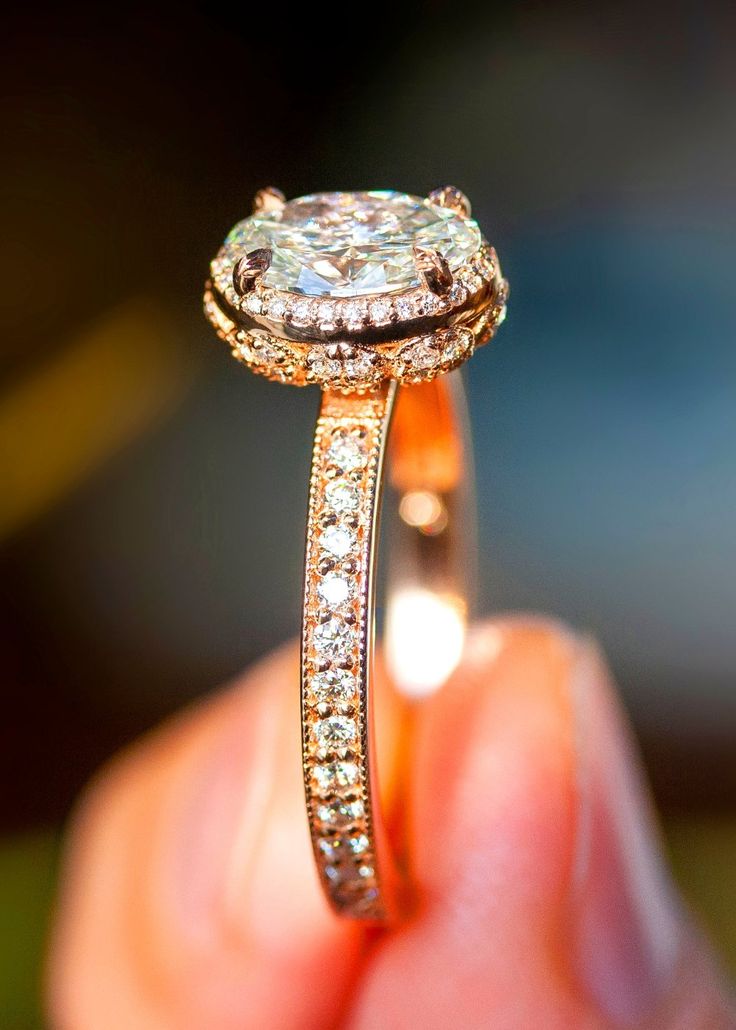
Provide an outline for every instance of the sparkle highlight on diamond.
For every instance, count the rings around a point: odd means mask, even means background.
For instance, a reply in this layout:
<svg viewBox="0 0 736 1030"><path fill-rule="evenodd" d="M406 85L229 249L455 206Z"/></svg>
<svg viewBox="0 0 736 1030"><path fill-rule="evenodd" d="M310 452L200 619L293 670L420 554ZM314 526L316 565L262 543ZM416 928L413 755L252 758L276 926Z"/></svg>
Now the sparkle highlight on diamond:
<svg viewBox="0 0 736 1030"><path fill-rule="evenodd" d="M461 267L481 246L481 236L477 224L454 211L421 198L394 191L319 193L291 200L280 209L257 213L239 223L227 237L226 246L244 254L266 248L272 255L270 265L261 278L265 286L310 297L355 297L398 292L422 285L422 276L416 267L414 246L438 251L452 270Z"/></svg>

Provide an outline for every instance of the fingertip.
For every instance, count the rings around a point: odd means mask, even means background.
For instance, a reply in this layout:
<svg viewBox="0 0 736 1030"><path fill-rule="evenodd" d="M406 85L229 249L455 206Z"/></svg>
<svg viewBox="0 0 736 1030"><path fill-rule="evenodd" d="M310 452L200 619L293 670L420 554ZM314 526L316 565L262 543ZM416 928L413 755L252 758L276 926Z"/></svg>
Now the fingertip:
<svg viewBox="0 0 736 1030"><path fill-rule="evenodd" d="M305 817L300 763L297 648L290 646L262 661L241 681L162 728L104 771L82 805L70 840L50 966L50 1004L59 1027L191 1026L244 1027L276 1022L284 1027L323 1025L340 1001L361 944L357 932L331 915L322 898L314 869Z"/></svg>
<svg viewBox="0 0 736 1030"><path fill-rule="evenodd" d="M435 889L457 888L465 876L484 873L506 886L503 893L506 904L519 892L531 904L537 890L540 899L559 882L570 863L574 834L575 738L570 689L571 671L580 647L574 635L557 624L541 619L511 618L489 621L472 629L463 663L447 686L430 700L419 715L414 793L414 853L420 883ZM421 841L441 839L460 842L458 847L443 848L428 861ZM539 864L537 848L543 844L546 861ZM529 867L520 877L521 864Z"/></svg>
<svg viewBox="0 0 736 1030"><path fill-rule="evenodd" d="M515 618L486 623L472 632L464 660L449 684L418 709L409 807L414 876L419 902L413 918L379 947L352 1012L352 1026L369 1027L377 1005L390 1026L443 1025L566 1028L573 1026L731 1026L722 1016L732 1011L705 944L693 936L666 868L631 737L597 646L556 624L539 619ZM721 1021L708 1022L704 1014L722 1013Z"/></svg>
<svg viewBox="0 0 736 1030"><path fill-rule="evenodd" d="M561 935L561 911L573 858L575 831L575 749L570 680L579 645L572 633L541 619L510 618L487 622L472 630L462 664L449 682L416 711L415 759L409 797L412 871L418 897L415 914L399 933L381 946L354 1011L355 1026L370 1026L370 1009L380 1002L390 1025L539 1025L539 1012L548 1012L548 1027L576 1025L577 1003L564 982L565 974L551 958ZM559 1020L549 1005L554 995Z"/></svg>

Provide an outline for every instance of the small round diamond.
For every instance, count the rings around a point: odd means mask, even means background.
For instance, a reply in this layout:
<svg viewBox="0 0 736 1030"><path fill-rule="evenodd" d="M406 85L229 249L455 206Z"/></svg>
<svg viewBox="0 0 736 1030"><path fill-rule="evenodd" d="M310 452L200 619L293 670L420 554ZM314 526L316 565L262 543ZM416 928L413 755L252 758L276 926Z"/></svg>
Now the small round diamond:
<svg viewBox="0 0 736 1030"><path fill-rule="evenodd" d="M358 855L363 853L369 848L369 841L367 836L363 834L357 834L348 838L348 845L353 854Z"/></svg>
<svg viewBox="0 0 736 1030"><path fill-rule="evenodd" d="M245 302L245 306L251 314L260 314L262 310L262 301L258 294L252 292L247 295Z"/></svg>
<svg viewBox="0 0 736 1030"><path fill-rule="evenodd" d="M316 313L317 321L322 325L334 325L336 314L335 304L326 300L318 305Z"/></svg>
<svg viewBox="0 0 736 1030"><path fill-rule="evenodd" d="M276 364L284 360L284 352L262 337L254 336L251 345L251 350L254 360L260 363L268 365Z"/></svg>
<svg viewBox="0 0 736 1030"><path fill-rule="evenodd" d="M458 329L456 330L450 330L446 335L443 348L443 360L453 362L457 362L465 359L472 350L473 346L473 336L471 331L466 329Z"/></svg>
<svg viewBox="0 0 736 1030"><path fill-rule="evenodd" d="M325 503L334 513L343 514L357 511L360 505L360 494L356 486L343 480L338 479L327 482L324 492Z"/></svg>
<svg viewBox="0 0 736 1030"><path fill-rule="evenodd" d="M318 787L322 792L327 793L343 788L354 786L359 780L359 770L355 763L343 761L314 766L313 775Z"/></svg>
<svg viewBox="0 0 736 1030"><path fill-rule="evenodd" d="M313 632L313 641L315 649L324 656L335 659L343 659L347 657L353 646L353 634L350 627L340 619L335 617L331 617L325 621L315 626Z"/></svg>
<svg viewBox="0 0 736 1030"><path fill-rule="evenodd" d="M338 606L346 602L351 594L351 581L345 576L335 573L329 573L320 580L317 586L317 592L322 601L331 606Z"/></svg>
<svg viewBox="0 0 736 1030"><path fill-rule="evenodd" d="M349 671L340 669L333 669L313 676L310 682L310 690L317 702L338 706L354 703L356 691L356 682L354 677Z"/></svg>
<svg viewBox="0 0 736 1030"><path fill-rule="evenodd" d="M308 300L303 299L295 301L291 306L290 311L292 319L295 323L304 324L308 324L312 318L312 305Z"/></svg>
<svg viewBox="0 0 736 1030"><path fill-rule="evenodd" d="M341 434L333 438L328 450L327 456L330 461L343 471L351 471L362 468L367 464L367 456L365 448L357 438Z"/></svg>
<svg viewBox="0 0 736 1030"><path fill-rule="evenodd" d="M383 298L380 298L373 301L369 304L369 316L372 321L377 324L384 324L390 321L391 315L391 305L389 301Z"/></svg>
<svg viewBox="0 0 736 1030"><path fill-rule="evenodd" d="M322 854L330 861L337 861L340 855L342 846L340 838L330 837L319 840L318 847Z"/></svg>
<svg viewBox="0 0 736 1030"><path fill-rule="evenodd" d="M426 292L418 301L418 313L422 315L431 315L440 310L445 300L430 292Z"/></svg>
<svg viewBox="0 0 736 1030"><path fill-rule="evenodd" d="M338 360L328 357L323 347L317 347L311 349L307 360L310 370L321 379L328 380L334 379L339 377L341 370L341 365Z"/></svg>
<svg viewBox="0 0 736 1030"><path fill-rule="evenodd" d="M418 312L417 298L412 294L396 298L395 303L395 309L400 320L407 320L415 318Z"/></svg>
<svg viewBox="0 0 736 1030"><path fill-rule="evenodd" d="M365 302L359 301L351 301L344 304L342 308L342 315L345 325L351 329L360 328L365 321L367 313L367 306Z"/></svg>
<svg viewBox="0 0 736 1030"><path fill-rule="evenodd" d="M268 317L278 320L283 319L286 309L285 301L281 298L276 296L271 298L268 303L267 310Z"/></svg>
<svg viewBox="0 0 736 1030"><path fill-rule="evenodd" d="M372 377L375 370L375 365L373 357L368 351L362 350L354 358L348 359L344 362L344 370L346 375L351 379L360 380Z"/></svg>
<svg viewBox="0 0 736 1030"><path fill-rule="evenodd" d="M327 824L336 826L349 824L363 817L364 813L364 805L360 800L352 802L336 802L320 805L317 807L317 816L320 821Z"/></svg>
<svg viewBox="0 0 736 1030"><path fill-rule="evenodd" d="M464 303L467 298L467 291L461 282L455 282L451 288L449 294L449 299L453 304L458 305Z"/></svg>
<svg viewBox="0 0 736 1030"><path fill-rule="evenodd" d="M333 716L318 721L315 726L314 732L319 745L324 748L346 747L355 741L357 733L357 728L354 720L343 716Z"/></svg>
<svg viewBox="0 0 736 1030"><path fill-rule="evenodd" d="M341 868L337 865L326 865L323 871L326 878L333 883L338 883L341 878Z"/></svg>
<svg viewBox="0 0 736 1030"><path fill-rule="evenodd" d="M355 534L351 531L343 527L337 525L333 525L325 528L319 536L319 543L322 548L334 557L339 558L343 558L347 556L353 548L356 541Z"/></svg>
<svg viewBox="0 0 736 1030"><path fill-rule="evenodd" d="M411 366L419 370L424 371L431 369L437 364L440 358L440 354L433 344L432 339L424 337L418 340L403 351L402 356Z"/></svg>

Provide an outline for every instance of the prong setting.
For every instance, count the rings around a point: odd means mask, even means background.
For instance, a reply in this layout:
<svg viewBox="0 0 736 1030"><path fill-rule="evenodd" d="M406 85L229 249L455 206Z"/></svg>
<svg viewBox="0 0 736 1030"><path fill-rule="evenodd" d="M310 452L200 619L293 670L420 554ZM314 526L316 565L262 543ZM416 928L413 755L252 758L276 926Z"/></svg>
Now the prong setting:
<svg viewBox="0 0 736 1030"><path fill-rule="evenodd" d="M441 207L447 208L464 218L470 218L472 209L470 201L466 195L456 187L452 186L443 186L432 191L428 197L429 202Z"/></svg>
<svg viewBox="0 0 736 1030"><path fill-rule="evenodd" d="M348 360L354 358L356 354L356 348L349 344L344 342L339 342L328 345L326 349L327 355L331 358L339 360Z"/></svg>
<svg viewBox="0 0 736 1030"><path fill-rule="evenodd" d="M272 251L267 248L258 248L250 252L236 262L233 268L233 286L237 294L242 297L253 290L257 282L269 267L272 259Z"/></svg>
<svg viewBox="0 0 736 1030"><path fill-rule="evenodd" d="M505 313L505 285L495 252L483 238L461 193L445 186L424 199L391 191L313 195L286 202L283 215L254 215L235 225L211 264L211 280L205 291L205 310L221 337L231 345L235 357L270 380L302 386L313 383L345 393L372 391L388 379L411 383L428 380L454 369L493 336ZM255 206L261 211L282 204L279 191L262 190ZM339 243L348 246L352 260L342 261Z"/></svg>
<svg viewBox="0 0 736 1030"><path fill-rule="evenodd" d="M430 290L437 296L443 296L450 292L453 282L453 275L445 258L437 250L414 246L414 256L417 269L421 274Z"/></svg>
<svg viewBox="0 0 736 1030"><path fill-rule="evenodd" d="M283 192L276 187L270 186L258 190L254 197L253 206L253 214L265 214L274 213L282 210L286 202L286 198Z"/></svg>

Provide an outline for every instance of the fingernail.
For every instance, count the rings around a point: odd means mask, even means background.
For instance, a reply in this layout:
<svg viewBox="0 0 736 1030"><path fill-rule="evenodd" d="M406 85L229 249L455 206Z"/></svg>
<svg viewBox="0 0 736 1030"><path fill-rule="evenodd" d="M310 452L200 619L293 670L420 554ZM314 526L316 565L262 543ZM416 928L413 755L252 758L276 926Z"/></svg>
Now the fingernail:
<svg viewBox="0 0 736 1030"><path fill-rule="evenodd" d="M609 687L605 665L594 642L584 643L575 669L573 687L576 707L579 761L579 802L577 843L573 893L574 947L573 964L584 987L609 1024L622 1027L636 1025L653 1014L672 981L680 947L682 918L676 893L664 860L649 795L631 733Z"/></svg>

